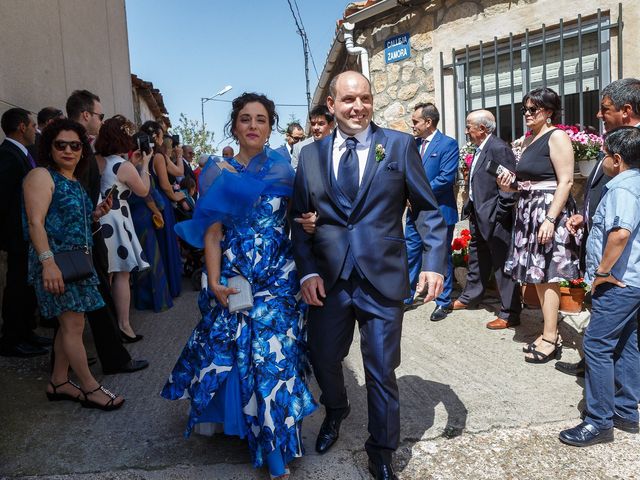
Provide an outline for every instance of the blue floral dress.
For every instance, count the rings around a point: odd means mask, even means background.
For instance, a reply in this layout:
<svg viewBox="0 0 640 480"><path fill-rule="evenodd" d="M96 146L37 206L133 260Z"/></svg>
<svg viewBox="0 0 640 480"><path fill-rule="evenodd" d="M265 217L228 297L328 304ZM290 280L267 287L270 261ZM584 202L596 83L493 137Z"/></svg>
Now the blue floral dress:
<svg viewBox="0 0 640 480"><path fill-rule="evenodd" d="M191 409L185 436L189 434L197 422L224 421L225 432L247 437L255 467L268 463L271 469L273 453L281 454L284 463L303 455L301 420L317 408L306 382L306 334L302 301L295 299L299 292L299 285L289 239L285 231L288 198L263 194L250 220L225 227L221 248L223 252L221 270L222 284L227 278L241 274L250 282L255 304L250 310L231 314L217 302L214 295L206 288L201 291L199 301L202 318L189 339L161 394L167 399L191 399ZM232 159L228 162L241 173L243 167ZM238 406L242 408L239 416L233 412ZM233 400L239 397L239 405L234 407Z"/></svg>
<svg viewBox="0 0 640 480"><path fill-rule="evenodd" d="M54 182L54 190L51 202L45 220L45 229L47 234L50 250L55 254L59 252L81 249L88 243L88 247L92 247L91 222L92 204L84 189L79 182L70 180L54 170L49 170ZM80 281L65 283L64 293L60 295L55 295L45 291L42 276L42 266L30 241L29 249L28 282L34 286L41 314L45 318L53 318L66 311L83 312L96 310L104 306L104 302L98 290L99 281L95 271L90 278ZM26 238L28 238L28 225L26 219L23 222ZM83 220L83 212L87 214ZM87 229L85 233L85 224Z"/></svg>

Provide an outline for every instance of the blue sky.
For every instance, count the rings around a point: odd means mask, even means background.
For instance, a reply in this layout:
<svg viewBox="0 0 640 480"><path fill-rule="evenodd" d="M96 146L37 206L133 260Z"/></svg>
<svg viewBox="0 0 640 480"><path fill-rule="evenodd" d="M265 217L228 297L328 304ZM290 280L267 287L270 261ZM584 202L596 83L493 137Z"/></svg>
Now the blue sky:
<svg viewBox="0 0 640 480"><path fill-rule="evenodd" d="M127 20L130 51L131 72L151 83L162 92L172 122L176 124L181 112L189 118L201 120L201 97L211 97L226 85L232 85L233 89L218 99L231 100L245 91L256 91L265 94L277 103L306 105L304 62L301 39L297 32L287 0L184 0L180 2L168 0L126 0ZM297 0L299 9L319 75L334 37L336 20L342 17L347 0ZM215 132L215 144L224 139L223 127L228 118L231 104L211 101L205 104L205 120L209 129ZM307 107L291 107L279 106L280 124L283 128L288 122L292 113L304 123ZM310 83L312 97L317 81L317 76L310 61ZM283 143L283 136L274 132L270 141L273 147ZM230 139L219 143L218 154L223 146L232 143Z"/></svg>

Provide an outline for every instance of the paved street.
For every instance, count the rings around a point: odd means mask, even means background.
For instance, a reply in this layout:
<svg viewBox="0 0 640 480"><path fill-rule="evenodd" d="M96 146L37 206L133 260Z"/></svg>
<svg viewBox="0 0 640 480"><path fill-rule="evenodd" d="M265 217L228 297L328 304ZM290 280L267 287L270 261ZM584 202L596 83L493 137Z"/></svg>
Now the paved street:
<svg viewBox="0 0 640 480"><path fill-rule="evenodd" d="M580 381L554 371L553 362L542 366L524 363L521 344L534 338L541 326L540 311L530 310L523 315L523 325L516 330L488 331L483 325L494 318L492 311L495 304L488 303L478 310L455 313L437 324L427 320L434 304L423 305L405 315L401 366L397 372L401 396L402 436L395 464L401 479L573 479L640 478L640 437L616 431L616 443L593 447L587 450L563 446L557 439L558 430L576 424L583 389ZM146 335L144 340L129 347L135 358L149 358L152 367L139 373L97 377L109 388L126 396L126 405L119 411L110 413L84 409L70 402L47 403L44 393L47 376L47 359L0 359L0 478L82 479L268 479L266 470L256 471L251 467L245 443L225 436L182 438L188 404L163 400L158 394L186 338L198 319L195 292L188 291L181 296L172 310L161 314L134 312L133 323L137 332ZM366 438L366 401L359 346L355 342L346 363L349 395L353 406L351 416L343 423L341 439L325 457L315 454L313 446L322 416L321 410L304 423L304 433L308 455L292 463L292 479L368 479L363 445ZM565 343L564 360L577 360L575 332L565 322L560 329Z"/></svg>

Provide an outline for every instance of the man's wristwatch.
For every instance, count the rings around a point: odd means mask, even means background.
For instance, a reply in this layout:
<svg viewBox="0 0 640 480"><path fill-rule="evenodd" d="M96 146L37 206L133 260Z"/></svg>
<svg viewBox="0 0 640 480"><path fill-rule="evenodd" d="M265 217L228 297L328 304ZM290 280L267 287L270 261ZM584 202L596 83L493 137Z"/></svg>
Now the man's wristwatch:
<svg viewBox="0 0 640 480"><path fill-rule="evenodd" d="M610 275L611 277L611 272L601 272L595 271L594 273L595 277L604 278L608 278Z"/></svg>

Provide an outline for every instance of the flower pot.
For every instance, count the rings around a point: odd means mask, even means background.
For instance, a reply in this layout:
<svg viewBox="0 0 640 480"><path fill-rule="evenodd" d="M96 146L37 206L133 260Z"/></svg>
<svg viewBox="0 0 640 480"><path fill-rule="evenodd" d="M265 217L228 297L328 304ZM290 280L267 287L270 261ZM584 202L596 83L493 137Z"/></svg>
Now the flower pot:
<svg viewBox="0 0 640 480"><path fill-rule="evenodd" d="M466 267L455 267L454 272L454 276L457 282L461 287L464 291L465 285L466 287L468 272L468 268Z"/></svg>
<svg viewBox="0 0 640 480"><path fill-rule="evenodd" d="M536 309L540 309L540 302L536 290L535 284L526 284L521 287L522 301L526 306L527 308Z"/></svg>
<svg viewBox="0 0 640 480"><path fill-rule="evenodd" d="M559 310L564 313L578 313L582 311L586 291L582 288L578 288L560 287L560 291L561 295L560 300Z"/></svg>
<svg viewBox="0 0 640 480"><path fill-rule="evenodd" d="M580 160L577 162L581 176L588 177L593 169L596 165L597 164L597 160L593 159L595 160Z"/></svg>

